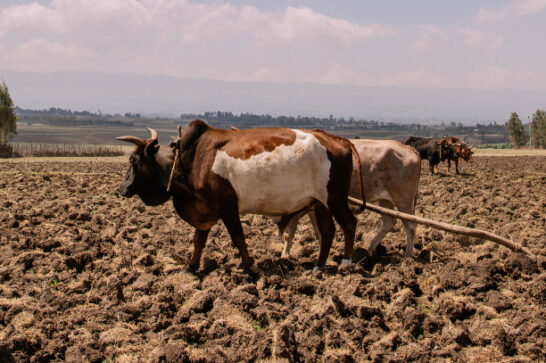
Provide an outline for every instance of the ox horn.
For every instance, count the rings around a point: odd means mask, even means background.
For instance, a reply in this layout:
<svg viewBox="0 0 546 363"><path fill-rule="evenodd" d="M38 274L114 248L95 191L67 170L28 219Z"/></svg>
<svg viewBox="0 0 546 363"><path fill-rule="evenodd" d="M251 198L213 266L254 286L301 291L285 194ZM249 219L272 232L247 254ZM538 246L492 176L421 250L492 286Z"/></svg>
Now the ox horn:
<svg viewBox="0 0 546 363"><path fill-rule="evenodd" d="M145 142L145 141L135 136L122 136L120 137L116 137L117 140L129 142L133 143L139 147L144 147L146 143Z"/></svg>
<svg viewBox="0 0 546 363"><path fill-rule="evenodd" d="M151 136L150 141L152 142L156 141L157 143L158 136L157 132L154 129L148 128L145 129L150 132Z"/></svg>

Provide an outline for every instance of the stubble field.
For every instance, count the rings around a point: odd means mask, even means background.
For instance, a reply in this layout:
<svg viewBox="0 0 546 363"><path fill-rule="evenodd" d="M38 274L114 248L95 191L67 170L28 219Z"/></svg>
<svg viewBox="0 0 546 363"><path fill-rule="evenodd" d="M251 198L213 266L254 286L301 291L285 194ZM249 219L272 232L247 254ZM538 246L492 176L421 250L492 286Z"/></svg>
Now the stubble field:
<svg viewBox="0 0 546 363"><path fill-rule="evenodd" d="M492 243L449 234L420 226L417 230L415 260L402 259L406 239L399 221L371 259L363 251L379 226L379 216L368 211L359 216L354 268L338 271L344 241L338 230L326 269L320 273L311 271L318 255L318 245L307 219L299 226L291 260L280 259L281 247L274 225L266 217L242 216L250 252L256 262L257 277L253 278L241 271L238 254L221 222L211 230L198 276L185 272L192 249L192 229L175 214L170 202L160 207L146 207L138 198L124 199L116 192L128 164L125 158L0 161L0 361L139 362L202 362L278 360L315 362L386 361L546 361L546 211L546 156L477 156L474 164L462 164L463 175L430 176L424 162L416 214L442 221L488 230L522 243L539 257L537 263Z"/></svg>

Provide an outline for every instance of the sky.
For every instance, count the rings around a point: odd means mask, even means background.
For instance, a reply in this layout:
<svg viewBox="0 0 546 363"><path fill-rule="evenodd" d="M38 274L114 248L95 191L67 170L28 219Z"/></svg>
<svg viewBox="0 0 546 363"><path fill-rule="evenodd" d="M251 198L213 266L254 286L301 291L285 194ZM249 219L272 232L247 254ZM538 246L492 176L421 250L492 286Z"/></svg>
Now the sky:
<svg viewBox="0 0 546 363"><path fill-rule="evenodd" d="M0 70L41 72L64 71L82 71L205 78L230 81L288 83L316 83L361 86L393 86L494 89L546 90L546 0L447 1L429 0L402 1L382 0L297 1L235 0L230 1L148 0L42 0L38 1L0 0Z"/></svg>

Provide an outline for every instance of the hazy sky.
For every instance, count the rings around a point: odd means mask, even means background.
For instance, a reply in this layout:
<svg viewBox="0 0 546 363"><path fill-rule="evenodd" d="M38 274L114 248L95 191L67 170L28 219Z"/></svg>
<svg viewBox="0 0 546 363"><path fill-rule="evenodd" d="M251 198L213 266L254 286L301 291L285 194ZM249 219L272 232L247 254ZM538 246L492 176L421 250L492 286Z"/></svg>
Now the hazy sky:
<svg viewBox="0 0 546 363"><path fill-rule="evenodd" d="M221 1L154 0L0 0L0 70L44 72L57 71L84 71L194 77L234 81L259 81L281 83L313 82L317 83L364 86L398 85L403 86L491 89L546 90L546 0L445 1L435 0L391 1L337 0L298 1L244 0Z"/></svg>

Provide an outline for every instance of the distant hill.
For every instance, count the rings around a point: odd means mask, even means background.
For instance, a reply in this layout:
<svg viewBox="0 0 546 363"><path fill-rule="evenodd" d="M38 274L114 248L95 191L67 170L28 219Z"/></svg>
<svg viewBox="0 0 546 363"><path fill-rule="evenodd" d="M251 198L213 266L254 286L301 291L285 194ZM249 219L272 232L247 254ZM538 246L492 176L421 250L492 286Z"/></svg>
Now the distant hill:
<svg viewBox="0 0 546 363"><path fill-rule="evenodd" d="M399 122L437 123L441 121L458 121L469 123L496 121L505 123L511 112L517 112L524 118L539 108L546 108L546 92L532 91L508 91L388 87L357 87L316 84L281 84L250 82L229 82L213 80L126 74L108 74L77 72L36 73L0 71L0 77L5 80L16 105L34 109L56 107L112 113L135 112L150 115L167 115L174 116L184 113L197 113L214 110L227 110L237 113L247 112L260 114L326 117L331 114L337 117L351 117Z"/></svg>

